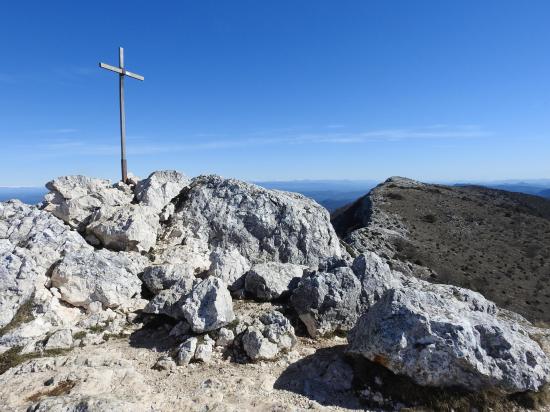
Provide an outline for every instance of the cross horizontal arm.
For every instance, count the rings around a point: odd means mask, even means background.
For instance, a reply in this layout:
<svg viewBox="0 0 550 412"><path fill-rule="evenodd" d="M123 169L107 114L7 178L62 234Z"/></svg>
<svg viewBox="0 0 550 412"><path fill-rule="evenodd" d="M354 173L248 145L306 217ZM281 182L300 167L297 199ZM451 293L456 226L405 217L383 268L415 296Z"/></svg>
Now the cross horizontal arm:
<svg viewBox="0 0 550 412"><path fill-rule="evenodd" d="M118 73L121 74L123 73L122 69L103 63L99 63L100 67L105 69L113 71Z"/></svg>
<svg viewBox="0 0 550 412"><path fill-rule="evenodd" d="M141 81L144 81L144 77L140 75L127 71L118 67L113 66L103 63L99 63L100 67L109 70L113 71L117 73L131 77Z"/></svg>
<svg viewBox="0 0 550 412"><path fill-rule="evenodd" d="M127 71L124 71L124 73L125 75L136 79L142 81L144 81L144 77L140 75Z"/></svg>

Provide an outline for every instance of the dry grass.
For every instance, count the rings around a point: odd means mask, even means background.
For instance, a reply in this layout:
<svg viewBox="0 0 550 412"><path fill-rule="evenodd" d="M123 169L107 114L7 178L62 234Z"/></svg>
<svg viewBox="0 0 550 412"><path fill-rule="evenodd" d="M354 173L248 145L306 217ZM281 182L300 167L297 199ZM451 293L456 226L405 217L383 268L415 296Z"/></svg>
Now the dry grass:
<svg viewBox="0 0 550 412"><path fill-rule="evenodd" d="M64 395L69 394L72 389L77 383L71 380L66 380L61 382L53 388L46 390L40 391L28 397L27 400L33 402L39 401L41 399L47 397L51 397Z"/></svg>
<svg viewBox="0 0 550 412"><path fill-rule="evenodd" d="M19 326L25 323L32 321L34 317L32 313L32 308L33 296L31 296L26 302L21 305L12 319L8 324L0 328L0 336L1 336L15 329Z"/></svg>
<svg viewBox="0 0 550 412"><path fill-rule="evenodd" d="M375 188L362 202L357 202L333 214L333 223L339 234L345 237L352 230L362 227L361 235L367 243L382 251L387 249L389 257L401 262L410 263L429 268L432 274L430 281L455 285L472 289L479 292L500 306L520 314L534 322L538 321L547 326L550 321L550 291L547 285L550 274L550 200L539 197L477 187L451 187L439 185L401 186L391 183ZM389 236L376 229L377 213L389 215L399 222L407 234L407 239ZM374 221L373 230L369 230L369 223Z"/></svg>
<svg viewBox="0 0 550 412"><path fill-rule="evenodd" d="M4 373L11 368L16 366L28 360L43 357L64 355L70 351L69 349L56 349L46 350L42 352L37 352L22 354L20 352L22 348L20 347L14 347L3 353L0 356L0 375Z"/></svg>

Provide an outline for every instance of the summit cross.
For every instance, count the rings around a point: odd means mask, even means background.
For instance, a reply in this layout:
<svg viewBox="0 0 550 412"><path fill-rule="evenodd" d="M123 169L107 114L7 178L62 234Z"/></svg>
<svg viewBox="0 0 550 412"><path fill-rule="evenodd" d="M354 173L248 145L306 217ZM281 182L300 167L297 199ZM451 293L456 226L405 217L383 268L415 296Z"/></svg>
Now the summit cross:
<svg viewBox="0 0 550 412"><path fill-rule="evenodd" d="M145 77L125 70L124 65L124 51L122 47L119 47L119 67L112 66L104 63L99 63L99 67L118 73L119 75L119 92L120 114L120 126L121 148L121 162L122 182L126 183L128 178L127 175L126 142L125 110L124 103L124 77L128 76L138 80L143 81Z"/></svg>

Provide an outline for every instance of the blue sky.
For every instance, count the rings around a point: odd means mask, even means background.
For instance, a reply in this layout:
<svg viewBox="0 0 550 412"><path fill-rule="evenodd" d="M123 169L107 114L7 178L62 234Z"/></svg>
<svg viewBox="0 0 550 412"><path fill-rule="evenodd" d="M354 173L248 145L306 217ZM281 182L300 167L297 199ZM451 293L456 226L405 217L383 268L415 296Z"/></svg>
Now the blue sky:
<svg viewBox="0 0 550 412"><path fill-rule="evenodd" d="M11 1L0 5L0 141L1 145L0 186L39 185L58 175L81 174L117 179L119 174L118 96L116 75L97 67L99 61L116 65L118 45L125 47L127 69L145 75L145 82L126 80L129 169L142 177L153 170L176 168L189 174L214 173L251 180L332 179L382 179L395 174L426 180L550 178L550 4L547 0L513 1L390 1L296 1L215 1L141 2Z"/></svg>

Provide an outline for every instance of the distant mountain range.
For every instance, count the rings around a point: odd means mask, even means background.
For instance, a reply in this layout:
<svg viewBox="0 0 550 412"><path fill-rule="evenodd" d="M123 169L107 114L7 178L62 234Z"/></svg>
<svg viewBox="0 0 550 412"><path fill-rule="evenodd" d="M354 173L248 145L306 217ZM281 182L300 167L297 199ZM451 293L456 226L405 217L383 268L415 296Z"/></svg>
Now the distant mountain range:
<svg viewBox="0 0 550 412"><path fill-rule="evenodd" d="M358 181L346 180L301 180L297 181L282 181L260 182L253 182L265 188L288 191L297 192L313 199L330 211L332 211L349 203L368 193L368 192L380 182L373 180L362 180Z"/></svg>
<svg viewBox="0 0 550 412"><path fill-rule="evenodd" d="M309 197L315 200L331 212L343 206L352 202L367 193L373 188L381 182L374 180L362 180L358 181L350 180L302 180L298 181L287 181L253 182L266 188L273 189L297 192ZM469 186L473 185L540 196L546 198L550 198L550 179L540 179L532 181L517 181L473 182L451 182L446 184L458 186Z"/></svg>
<svg viewBox="0 0 550 412"><path fill-rule="evenodd" d="M253 182L263 187L270 189L298 192L315 200L329 210L333 211L355 200L364 195L381 182L374 180L296 180L294 181L273 181ZM503 190L541 196L550 199L550 179L540 179L531 181L506 181L484 182L447 182L447 184L458 186L476 185ZM47 191L44 187L0 187L0 202L15 198L29 204L36 204L42 201Z"/></svg>

